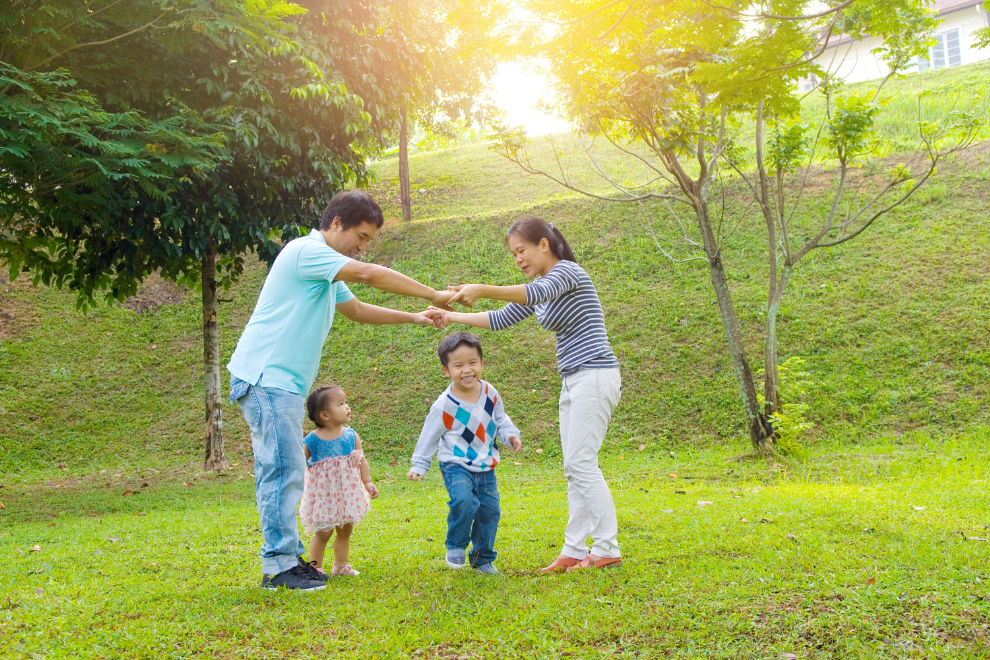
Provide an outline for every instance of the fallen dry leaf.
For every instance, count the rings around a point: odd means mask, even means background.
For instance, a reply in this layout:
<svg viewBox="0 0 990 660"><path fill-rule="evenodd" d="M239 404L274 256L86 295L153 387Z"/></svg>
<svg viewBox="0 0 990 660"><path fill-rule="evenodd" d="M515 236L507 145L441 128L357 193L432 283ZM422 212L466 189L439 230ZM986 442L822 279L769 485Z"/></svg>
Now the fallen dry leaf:
<svg viewBox="0 0 990 660"><path fill-rule="evenodd" d="M31 552L39 552L42 550L41 546L36 544L36 545L31 548L30 551Z"/></svg>
<svg viewBox="0 0 990 660"><path fill-rule="evenodd" d="M431 402L431 400L427 397L428 398L424 398L424 404L428 404L428 406Z"/></svg>
<svg viewBox="0 0 990 660"><path fill-rule="evenodd" d="M621 460L624 460L624 456L622 455L621 454L618 458Z"/></svg>
<svg viewBox="0 0 990 660"><path fill-rule="evenodd" d="M703 507L707 505L713 505L713 502L711 501L698 500L697 502L697 506L699 507Z"/></svg>
<svg viewBox="0 0 990 660"><path fill-rule="evenodd" d="M145 511L144 513L142 510L142 512L138 512L134 515L141 516L145 516L147 515Z"/></svg>
<svg viewBox="0 0 990 660"><path fill-rule="evenodd" d="M636 451L643 451L646 447L647 446L643 443L639 443L638 447Z"/></svg>
<svg viewBox="0 0 990 660"><path fill-rule="evenodd" d="M63 463L59 463L57 467L62 470L67 470L67 466Z"/></svg>
<svg viewBox="0 0 990 660"><path fill-rule="evenodd" d="M122 496L134 495L135 494L133 490L129 489L126 489L122 494Z"/></svg>
<svg viewBox="0 0 990 660"><path fill-rule="evenodd" d="M520 462L515 461L512 463L516 466L520 466L523 464Z"/></svg>
<svg viewBox="0 0 990 660"><path fill-rule="evenodd" d="M543 453L543 449L542 448L538 448L534 451L538 454L542 454Z"/></svg>
<svg viewBox="0 0 990 660"><path fill-rule="evenodd" d="M764 524L768 524L773 523L773 520L768 518L761 518L759 522Z"/></svg>
<svg viewBox="0 0 990 660"><path fill-rule="evenodd" d="M106 539L112 543L116 543L120 541L120 539L115 537L109 537Z"/></svg>
<svg viewBox="0 0 990 660"><path fill-rule="evenodd" d="M786 660L797 660L798 656L796 654L789 652L783 652L780 657Z"/></svg>
<svg viewBox="0 0 990 660"><path fill-rule="evenodd" d="M673 479L676 479L680 476L676 473L670 473L669 477Z"/></svg>
<svg viewBox="0 0 990 660"><path fill-rule="evenodd" d="M673 451L668 451L669 456L673 457L675 456L675 452Z"/></svg>
<svg viewBox="0 0 990 660"><path fill-rule="evenodd" d="M40 587L38 587L37 589L36 587L35 593L36 595L40 595L44 593L44 589Z"/></svg>
<svg viewBox="0 0 990 660"><path fill-rule="evenodd" d="M876 577L872 577L868 579L867 579L865 583L865 584L869 585L874 584L877 580L877 578Z"/></svg>
<svg viewBox="0 0 990 660"><path fill-rule="evenodd" d="M786 537L791 539L795 541L799 541L799 537L791 533L787 533L786 536Z"/></svg>
<svg viewBox="0 0 990 660"><path fill-rule="evenodd" d="M684 490L674 490L675 494L686 494L686 491Z"/></svg>
<svg viewBox="0 0 990 660"><path fill-rule="evenodd" d="M748 521L745 517L741 517L740 519L740 523L741 522L747 523Z"/></svg>
<svg viewBox="0 0 990 660"><path fill-rule="evenodd" d="M397 457L393 456L393 460L389 462L389 465L393 467L397 465L398 461L397 462Z"/></svg>
<svg viewBox="0 0 990 660"><path fill-rule="evenodd" d="M0 510L4 510L6 508L4 504L0 500Z"/></svg>
<svg viewBox="0 0 990 660"><path fill-rule="evenodd" d="M912 506L911 508L916 511L922 511L926 510L926 507L922 506Z"/></svg>
<svg viewBox="0 0 990 660"><path fill-rule="evenodd" d="M186 482L182 482L182 486L187 487L190 485Z"/></svg>

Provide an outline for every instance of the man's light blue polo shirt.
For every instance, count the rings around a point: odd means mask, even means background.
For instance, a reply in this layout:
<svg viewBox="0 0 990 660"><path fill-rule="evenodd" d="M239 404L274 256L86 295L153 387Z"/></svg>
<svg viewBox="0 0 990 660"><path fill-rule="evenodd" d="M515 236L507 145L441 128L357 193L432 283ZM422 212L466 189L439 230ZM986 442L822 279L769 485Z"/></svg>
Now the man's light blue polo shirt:
<svg viewBox="0 0 990 660"><path fill-rule="evenodd" d="M337 273L352 260L329 247L319 231L313 230L309 235L288 242L278 255L267 277L252 315L239 340L228 366L230 374L251 385L275 388L295 392L306 398L317 374L323 346L332 326L336 304L346 302L354 297L344 282L332 281Z"/></svg>

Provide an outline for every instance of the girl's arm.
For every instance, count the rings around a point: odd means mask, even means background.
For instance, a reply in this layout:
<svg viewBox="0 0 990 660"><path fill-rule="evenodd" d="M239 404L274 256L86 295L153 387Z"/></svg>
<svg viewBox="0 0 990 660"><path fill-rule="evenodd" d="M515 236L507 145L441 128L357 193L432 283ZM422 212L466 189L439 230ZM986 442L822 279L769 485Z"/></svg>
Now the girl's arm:
<svg viewBox="0 0 990 660"><path fill-rule="evenodd" d="M311 458L311 452L308 446L304 444L304 449L305 457L307 461Z"/></svg>
<svg viewBox="0 0 990 660"><path fill-rule="evenodd" d="M355 440L355 449L362 452L362 458L360 468L360 472L362 481L371 498L375 499L379 494L377 487L373 484L370 473L370 467L363 452L361 438L355 431L356 442Z"/></svg>

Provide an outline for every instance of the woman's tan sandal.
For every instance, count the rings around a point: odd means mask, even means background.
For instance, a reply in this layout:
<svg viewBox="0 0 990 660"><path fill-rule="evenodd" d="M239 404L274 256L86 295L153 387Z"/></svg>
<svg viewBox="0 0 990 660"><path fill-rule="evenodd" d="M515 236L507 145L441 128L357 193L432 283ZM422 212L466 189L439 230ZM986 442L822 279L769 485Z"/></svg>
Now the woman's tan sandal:
<svg viewBox="0 0 990 660"><path fill-rule="evenodd" d="M605 568L616 568L622 565L622 561L621 557L612 558L608 557L593 559L589 556L579 563L568 568L567 572L583 569L592 568L600 569Z"/></svg>
<svg viewBox="0 0 990 660"><path fill-rule="evenodd" d="M540 569L540 573L562 572L566 571L580 563L581 560L561 555L556 558L550 565Z"/></svg>

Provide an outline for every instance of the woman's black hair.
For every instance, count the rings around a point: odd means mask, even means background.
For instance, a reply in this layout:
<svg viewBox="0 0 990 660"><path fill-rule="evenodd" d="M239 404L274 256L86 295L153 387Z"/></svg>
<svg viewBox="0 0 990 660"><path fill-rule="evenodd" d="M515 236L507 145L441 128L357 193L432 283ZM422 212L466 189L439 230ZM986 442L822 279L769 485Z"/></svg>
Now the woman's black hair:
<svg viewBox="0 0 990 660"><path fill-rule="evenodd" d="M322 386L315 389L307 396L306 403L307 415L318 427L322 426L319 420L319 413L326 408L330 394L335 391L345 392L339 385L331 384L332 385Z"/></svg>
<svg viewBox="0 0 990 660"><path fill-rule="evenodd" d="M551 224L538 217L527 217L514 222L507 232L506 241L513 234L518 235L531 244L538 245L545 237L548 241L551 252L559 259L576 263L576 258L573 251L560 231Z"/></svg>

